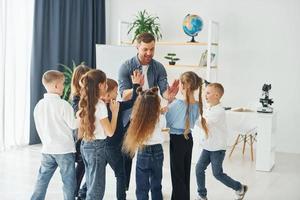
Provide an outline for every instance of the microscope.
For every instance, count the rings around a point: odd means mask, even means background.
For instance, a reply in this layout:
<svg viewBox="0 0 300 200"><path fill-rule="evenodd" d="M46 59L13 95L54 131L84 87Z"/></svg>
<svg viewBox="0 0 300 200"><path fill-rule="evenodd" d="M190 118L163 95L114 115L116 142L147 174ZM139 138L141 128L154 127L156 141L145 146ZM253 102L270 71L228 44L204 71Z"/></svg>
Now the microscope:
<svg viewBox="0 0 300 200"><path fill-rule="evenodd" d="M262 99L261 97L259 101L262 105L262 107L259 107L257 111L257 112L262 113L273 113L273 108L268 105L272 105L274 103L272 99L269 98L269 92L271 89L271 84L264 84L262 88Z"/></svg>

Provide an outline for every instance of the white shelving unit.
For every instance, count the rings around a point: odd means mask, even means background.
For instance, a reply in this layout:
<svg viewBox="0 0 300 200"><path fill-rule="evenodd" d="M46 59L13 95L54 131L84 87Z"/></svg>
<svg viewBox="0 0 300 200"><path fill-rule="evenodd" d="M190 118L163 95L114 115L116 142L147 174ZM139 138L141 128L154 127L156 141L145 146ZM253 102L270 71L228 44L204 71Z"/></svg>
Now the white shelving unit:
<svg viewBox="0 0 300 200"><path fill-rule="evenodd" d="M170 73L172 79L175 71L180 73L181 72L191 70L197 72L200 76L204 78L208 81L217 81L218 56L219 36L219 23L210 19L205 25L207 27L207 41L204 42L202 41L191 43L193 42L167 41L160 41L156 42L156 48L155 59L161 62L165 67L169 76ZM136 46L128 39L132 36L127 36L128 27L130 23L122 21L119 21L119 45L124 46ZM174 66L169 65L163 57L170 51L176 53L181 60ZM206 49L207 51L207 61L205 67L199 65L201 56ZM177 54L178 51L184 51L184 55ZM212 53L215 54L215 58L212 61L211 56ZM180 58L183 56L185 58ZM177 73L177 78L179 75ZM126 34L126 36L123 35Z"/></svg>

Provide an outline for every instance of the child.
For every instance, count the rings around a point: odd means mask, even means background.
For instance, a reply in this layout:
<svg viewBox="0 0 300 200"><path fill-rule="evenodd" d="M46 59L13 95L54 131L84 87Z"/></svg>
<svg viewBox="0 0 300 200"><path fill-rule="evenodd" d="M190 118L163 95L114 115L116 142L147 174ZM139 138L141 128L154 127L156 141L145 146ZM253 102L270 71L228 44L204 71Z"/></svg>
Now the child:
<svg viewBox="0 0 300 200"><path fill-rule="evenodd" d="M76 141L75 144L76 148L75 161L77 162L76 169L76 177L77 183L75 192L75 196L79 198L78 199L84 199L86 196L87 187L86 189L86 183L84 183L83 187L80 189L81 182L84 176L85 172L85 170L83 160L80 151L81 138L79 140L77 136L78 132L76 129L74 132L74 136ZM80 99L80 89L81 89L80 85L80 81L83 75L88 72L91 69L85 65L82 64L77 66L74 70L71 82L71 88L72 106L74 110L75 114L78 110L78 106Z"/></svg>
<svg viewBox="0 0 300 200"><path fill-rule="evenodd" d="M208 165L211 163L213 173L214 177L225 185L235 190L236 192L236 199L239 200L243 199L245 194L248 189L246 185L243 185L239 182L234 180L225 174L222 167L223 162L227 145L226 143L227 139L227 130L226 123L225 112L224 108L220 105L220 100L224 93L224 89L222 85L218 83L212 83L207 86L205 96L207 102L209 106L204 112L203 116L208 126L208 132L205 139L202 152L196 166L196 173L198 189L198 200L207 200L207 191L205 187L205 171Z"/></svg>
<svg viewBox="0 0 300 200"><path fill-rule="evenodd" d="M126 200L126 195L125 188L126 190L125 181L125 176L123 164L123 156L121 151L121 147L123 139L125 133L124 128L122 117L123 117L123 111L132 108L135 100L136 100L137 94L135 90L139 87L141 80L142 76L137 71L133 73L132 79L133 85L133 90L132 99L128 101L118 102L120 103L118 116L117 121L117 126L114 135L111 137L107 137L106 140L107 144L106 149L106 153L110 156L108 160L108 164L110 165L114 172L117 180L117 200ZM118 94L118 84L115 80L111 79L107 79L107 94L103 100L107 103L108 115L109 120L111 120L112 114L111 110L109 108L109 102L116 99Z"/></svg>
<svg viewBox="0 0 300 200"><path fill-rule="evenodd" d="M110 106L112 113L111 123L108 119L108 115L106 105L101 99L105 96L107 88L105 73L100 70L93 69L86 73L81 80L82 87L80 93L81 96L79 104L79 115L80 119L79 134L79 138L82 138L81 151L83 159L85 165L87 190L86 200L103 199L105 188L105 170L107 161L109 156L105 153L106 144L105 140L107 136L112 137L116 128L116 123L118 115L119 103L113 100L111 101Z"/></svg>
<svg viewBox="0 0 300 200"><path fill-rule="evenodd" d="M162 200L163 198L161 188L163 159L164 159L162 144L164 139L161 129L165 127L163 123L163 116L160 117L160 99L158 95L158 88L154 88L144 91L143 92L141 86L138 90L139 95L134 105L132 113L131 120L127 133L124 140L123 147L124 151L129 153L133 157L138 148L136 168L136 194L137 200L144 200L149 199L148 194L151 188L151 197L155 200Z"/></svg>
<svg viewBox="0 0 300 200"><path fill-rule="evenodd" d="M74 200L75 196L75 187L76 183L75 172L75 146L72 134L72 130L78 127L76 120L74 116L74 112L70 104L59 97L63 94L64 84L64 76L62 72L51 70L44 73L42 80L42 82L47 91L44 95L44 98L39 101L34 110L34 118L38 134L43 144L42 151L42 159L34 192L30 200L41 200L45 199L47 188L51 178L57 167L59 167L63 183L63 194L65 200Z"/></svg>
<svg viewBox="0 0 300 200"><path fill-rule="evenodd" d="M194 126L195 122L202 113L203 112L201 95L202 83L202 79L195 73L190 71L182 74L180 78L180 82L179 86L180 90L184 97L184 100L175 100L169 105L168 109L169 109L166 115L167 125L170 129L170 161L172 184L172 200L190 200L190 174L193 140L191 130ZM199 102L195 101L194 92L199 88ZM204 127L206 126L205 122L203 119Z"/></svg>

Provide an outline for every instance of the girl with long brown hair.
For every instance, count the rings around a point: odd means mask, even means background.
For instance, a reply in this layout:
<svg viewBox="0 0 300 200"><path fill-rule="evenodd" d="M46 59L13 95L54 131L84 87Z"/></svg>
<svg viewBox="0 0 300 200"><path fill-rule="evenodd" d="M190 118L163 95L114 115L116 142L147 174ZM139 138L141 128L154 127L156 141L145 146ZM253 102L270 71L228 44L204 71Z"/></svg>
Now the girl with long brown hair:
<svg viewBox="0 0 300 200"><path fill-rule="evenodd" d="M184 97L184 100L175 99L168 107L168 111L166 115L167 125L170 129L170 161L172 184L172 200L186 200L190 199L190 175L193 140L191 130L194 126L196 121L200 115L202 120L201 122L206 133L207 133L207 127L205 119L204 120L202 116L203 112L202 93L202 79L195 73L191 71L183 73L180 77L180 82L179 86L180 90ZM194 94L195 90L199 90L199 101L196 101Z"/></svg>
<svg viewBox="0 0 300 200"><path fill-rule="evenodd" d="M152 199L159 200L163 200L161 188L163 159L164 159L162 144L164 140L164 137L161 131L164 126L164 116L161 115L160 98L158 95L158 88L153 88L143 91L140 86L137 91L139 95L133 107L130 124L123 142L123 150L133 157L137 149L138 150L136 168L136 194L137 200L149 199L148 194L151 188L151 195Z"/></svg>
<svg viewBox="0 0 300 200"><path fill-rule="evenodd" d="M87 191L86 200L103 199L105 188L105 169L108 157L105 150L106 144L105 140L107 136L111 137L113 135L116 128L117 117L118 115L119 103L113 100L110 103L110 108L112 112L112 118L109 122L106 104L100 99L105 96L107 87L105 73L100 70L94 70L91 70L82 77L81 82L82 87L80 93L81 96L79 104L79 116L80 120L79 133L79 138L82 138L81 150L85 166L86 174Z"/></svg>

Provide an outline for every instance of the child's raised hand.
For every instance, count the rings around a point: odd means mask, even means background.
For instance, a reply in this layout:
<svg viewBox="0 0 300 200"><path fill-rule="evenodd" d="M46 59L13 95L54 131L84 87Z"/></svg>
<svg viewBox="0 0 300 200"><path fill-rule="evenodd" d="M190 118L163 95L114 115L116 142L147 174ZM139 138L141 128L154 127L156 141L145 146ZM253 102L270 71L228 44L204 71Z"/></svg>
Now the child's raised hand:
<svg viewBox="0 0 300 200"><path fill-rule="evenodd" d="M117 113L119 110L119 102L118 102L115 100L111 100L110 103L110 109L112 113Z"/></svg>
<svg viewBox="0 0 300 200"><path fill-rule="evenodd" d="M134 70L133 73L133 75L131 75L132 83L135 84L140 84L142 87L144 83L144 75L138 70Z"/></svg>

